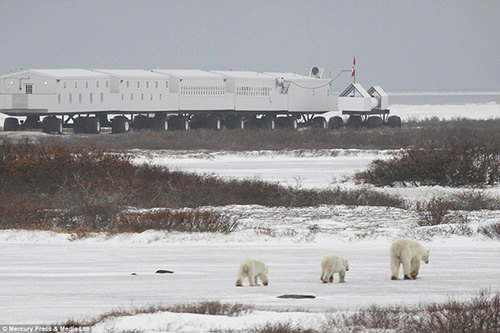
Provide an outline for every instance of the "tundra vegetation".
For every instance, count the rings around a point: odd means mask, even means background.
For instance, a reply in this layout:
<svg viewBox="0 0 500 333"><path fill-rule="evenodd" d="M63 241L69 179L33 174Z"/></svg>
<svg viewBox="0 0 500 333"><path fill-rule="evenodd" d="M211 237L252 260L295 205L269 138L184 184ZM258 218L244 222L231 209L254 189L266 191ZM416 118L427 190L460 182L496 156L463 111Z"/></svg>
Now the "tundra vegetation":
<svg viewBox="0 0 500 333"><path fill-rule="evenodd" d="M393 207L416 210L424 227L450 222L450 212L486 209L500 210L500 199L484 195L481 187L499 184L500 176L500 120L465 120L441 121L434 118L423 121L407 122L402 128L319 130L278 130L273 132L258 130L238 131L232 130L212 131L206 130L159 132L145 131L120 135L71 135L40 137L36 144L28 141L14 142L4 138L0 144L0 229L16 228L50 230L65 232L141 232L147 229L195 232L231 232L237 227L236 221L220 212L204 208L238 204L256 204L266 206L304 207L324 204L357 206L361 205ZM367 187L348 190L335 187L322 190L311 190L254 180L229 180L211 176L172 171L164 167L133 164L121 150L134 148L153 149L200 149L223 150L351 148L393 149L404 147L401 151L388 161L374 161L369 168L357 175L358 181L380 186L431 185L479 188L444 198L433 198L425 202L409 203L398 197ZM478 230L485 236L497 238L499 233L496 226L486 226Z"/></svg>
<svg viewBox="0 0 500 333"><path fill-rule="evenodd" d="M302 324L287 322L270 323L244 330L244 332L263 333L321 333L360 332L396 332L419 333L429 332L440 333L456 332L469 333L482 333L497 332L500 325L500 293L489 290L481 290L474 296L462 299L452 299L442 302L424 303L414 306L382 306L374 305L356 310L344 312L340 311L325 314L325 320L314 327L306 327ZM126 316L141 314L152 314L162 312L189 313L209 315L221 315L235 317L245 315L254 311L256 307L239 304L231 304L216 302L205 302L203 303L185 304L177 306L153 306L128 310L115 310L92 319L81 321L71 320L64 323L55 325L56 327L65 326L69 329L85 326L94 326L111 319ZM216 330L212 332L224 333L243 332L230 330Z"/></svg>
<svg viewBox="0 0 500 333"><path fill-rule="evenodd" d="M482 141L500 142L500 119L476 120L463 119L447 120L440 120L436 118L431 118L419 121L410 121L403 124L402 128L394 128L382 127L374 129L365 129L345 128L338 130L325 130L305 128L297 130L282 130L270 131L254 129L217 131L200 129L187 131L169 131L165 132L147 131L132 132L124 134L79 135L45 136L38 139L42 144L50 144L60 142L73 146L86 146L97 145L108 150L147 149L197 150L226 151L313 149L398 149L411 147L431 142L439 148L445 147L457 139L477 138Z"/></svg>
<svg viewBox="0 0 500 333"><path fill-rule="evenodd" d="M65 232L142 232L148 228L175 231L201 232L206 231L231 232L235 226L234 220L217 212L199 208L205 206L221 206L235 204L255 204L267 206L313 206L325 204L365 205L403 207L405 203L399 198L366 189L344 190L337 188L325 190L310 190L287 187L256 180L225 180L212 176L171 171L164 167L132 164L125 155L110 153L95 147L78 147L59 144L39 145L26 142L17 145L4 140L0 146L0 229L27 229L50 230Z"/></svg>

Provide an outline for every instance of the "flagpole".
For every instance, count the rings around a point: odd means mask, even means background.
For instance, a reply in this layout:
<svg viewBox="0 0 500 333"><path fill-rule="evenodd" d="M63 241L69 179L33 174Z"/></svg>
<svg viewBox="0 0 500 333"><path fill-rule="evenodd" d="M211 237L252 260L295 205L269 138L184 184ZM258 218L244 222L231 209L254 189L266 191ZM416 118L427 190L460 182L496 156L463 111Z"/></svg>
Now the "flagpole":
<svg viewBox="0 0 500 333"><path fill-rule="evenodd" d="M352 67L353 75L353 83L356 83L355 76L356 78L355 63L355 56L353 56L353 69Z"/></svg>

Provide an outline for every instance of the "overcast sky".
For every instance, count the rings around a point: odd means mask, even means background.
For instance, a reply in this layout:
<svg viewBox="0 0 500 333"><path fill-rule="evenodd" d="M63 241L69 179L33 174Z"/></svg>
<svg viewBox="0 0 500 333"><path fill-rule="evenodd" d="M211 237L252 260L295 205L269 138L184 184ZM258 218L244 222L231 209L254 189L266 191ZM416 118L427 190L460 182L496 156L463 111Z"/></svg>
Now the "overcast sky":
<svg viewBox="0 0 500 333"><path fill-rule="evenodd" d="M0 75L21 68L162 68L251 70L308 73L311 66L316 65L335 75L342 69L351 69L353 54L356 58L357 80L367 86L378 84L391 91L402 90L500 90L500 0L366 1L292 1L209 0L191 1L102 0L70 1L0 0ZM335 86L339 91L351 79L347 73L336 82Z"/></svg>

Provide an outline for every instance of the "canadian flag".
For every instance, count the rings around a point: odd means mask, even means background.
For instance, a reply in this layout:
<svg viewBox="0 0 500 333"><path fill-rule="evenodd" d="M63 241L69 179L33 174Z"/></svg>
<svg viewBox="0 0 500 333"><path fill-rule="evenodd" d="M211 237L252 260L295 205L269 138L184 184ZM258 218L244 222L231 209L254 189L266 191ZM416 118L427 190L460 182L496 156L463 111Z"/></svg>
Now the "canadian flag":
<svg viewBox="0 0 500 333"><path fill-rule="evenodd" d="M355 77L355 63L356 65L355 57L353 57L352 73L351 74L352 77Z"/></svg>

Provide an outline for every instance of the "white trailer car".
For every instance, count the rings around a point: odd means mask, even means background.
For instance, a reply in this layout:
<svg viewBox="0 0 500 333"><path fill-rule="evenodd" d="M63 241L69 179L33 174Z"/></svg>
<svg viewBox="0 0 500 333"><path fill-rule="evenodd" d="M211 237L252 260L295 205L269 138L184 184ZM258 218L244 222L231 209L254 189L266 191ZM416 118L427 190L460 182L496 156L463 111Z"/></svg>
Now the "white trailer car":
<svg viewBox="0 0 500 333"><path fill-rule="evenodd" d="M323 114L339 110L340 101L330 88L331 80L322 78L316 71L309 76L292 73L232 71L173 70L159 69L154 70L80 69L33 69L0 76L0 112L11 116L4 121L4 131L40 128L46 132L62 132L64 127L73 128L74 132L99 133L102 127L111 127L113 133L127 132L130 128L162 130L173 129L185 130L204 127L218 130L223 127L243 129L247 123L272 130L276 127L297 128L297 120L302 119L304 123L323 128L336 128L342 126L333 126ZM363 92L370 101L376 100L376 109L387 105L387 96L379 86ZM26 117L25 121L19 121L18 117ZM384 117L380 123L386 122Z"/></svg>

